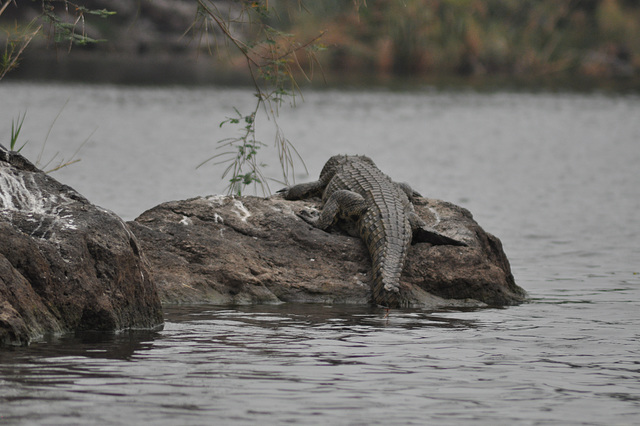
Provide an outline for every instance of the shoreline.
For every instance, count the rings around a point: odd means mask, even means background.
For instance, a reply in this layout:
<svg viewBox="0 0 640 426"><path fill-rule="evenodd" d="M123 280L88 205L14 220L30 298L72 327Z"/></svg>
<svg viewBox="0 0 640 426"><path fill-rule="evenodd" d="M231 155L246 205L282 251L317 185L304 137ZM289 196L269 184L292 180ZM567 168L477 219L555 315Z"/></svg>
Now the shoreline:
<svg viewBox="0 0 640 426"><path fill-rule="evenodd" d="M107 84L130 86L212 86L243 87L254 85L245 67L226 63L207 56L182 55L175 57L164 55L105 54L101 52L76 51L69 54L52 51L27 52L18 68L4 78L6 82L45 82ZM443 70L417 75L390 74L377 72L342 71L317 71L310 82L301 75L294 76L301 90L350 89L384 89L396 91L412 91L417 89L454 90L475 90L481 92L490 92L501 90L533 92L540 91L559 91L585 93L601 91L615 93L640 93L640 76L589 77L570 73L537 74L533 75L517 74L490 74L458 75Z"/></svg>

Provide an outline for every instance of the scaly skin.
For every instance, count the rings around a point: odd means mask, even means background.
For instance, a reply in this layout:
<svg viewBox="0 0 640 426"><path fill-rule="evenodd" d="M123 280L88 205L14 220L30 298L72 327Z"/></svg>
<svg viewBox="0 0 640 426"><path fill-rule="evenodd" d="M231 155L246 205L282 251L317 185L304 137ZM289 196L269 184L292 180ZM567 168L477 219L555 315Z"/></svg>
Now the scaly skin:
<svg viewBox="0 0 640 426"><path fill-rule="evenodd" d="M414 236L436 244L464 244L442 235L431 229L417 216L410 198L413 194L408 185L396 183L378 169L370 158L363 156L334 156L325 164L318 181L296 185L281 191L286 199L302 199L322 194L324 206L320 215L317 219L304 218L318 228L326 230L338 219L342 219L354 221L359 235L367 246L372 262L372 294L374 303L388 307L394 307L400 305L399 295L401 274L408 251Z"/></svg>

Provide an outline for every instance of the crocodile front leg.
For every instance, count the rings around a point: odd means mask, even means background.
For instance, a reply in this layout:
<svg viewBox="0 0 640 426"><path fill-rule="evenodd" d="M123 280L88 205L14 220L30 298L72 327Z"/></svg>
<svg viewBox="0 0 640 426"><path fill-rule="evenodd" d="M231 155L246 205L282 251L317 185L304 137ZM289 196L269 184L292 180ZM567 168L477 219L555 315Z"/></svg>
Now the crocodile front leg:
<svg viewBox="0 0 640 426"><path fill-rule="evenodd" d="M299 184L289 187L284 188L276 192L283 194L285 199L290 200L297 200L301 199L310 198L316 196L320 197L326 185L322 180L312 182Z"/></svg>

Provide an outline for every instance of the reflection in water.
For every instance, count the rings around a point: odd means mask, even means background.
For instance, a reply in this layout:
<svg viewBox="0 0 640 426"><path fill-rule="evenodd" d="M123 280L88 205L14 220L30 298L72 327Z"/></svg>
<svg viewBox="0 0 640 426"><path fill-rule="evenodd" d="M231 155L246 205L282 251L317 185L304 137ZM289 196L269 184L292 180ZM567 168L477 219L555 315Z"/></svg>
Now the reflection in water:
<svg viewBox="0 0 640 426"><path fill-rule="evenodd" d="M397 364L397 345L410 336L410 330L424 331L430 329L471 329L474 321L424 311L396 310L388 314L385 310L371 307L302 305L275 305L228 308L194 306L166 308L166 330L155 332L130 331L118 334L90 333L48 339L29 348L18 348L0 353L1 401L7 406L2 419L66 422L70 416L65 412L96 399L118 404L118 398L124 398L124 408L115 418L142 409L150 422L167 422L159 413L195 416L199 412L218 411L211 404L225 395L231 396L226 408L244 413L240 418L248 419L276 413L267 401L274 396L276 407L293 392L308 391L306 398L318 391L317 411L324 405L333 410L338 409L334 402L324 401L322 395L337 384L356 389L370 380L357 377L361 370L370 368L371 379L394 372L407 374L401 362L386 372L384 363L377 366L370 361L380 358ZM74 415L86 419L95 415L104 419L106 409L96 405ZM264 402L256 402L260 409L250 408L252 397L267 398ZM31 413L32 407L38 407L39 416ZM127 400L134 395L142 401ZM364 387L362 393L372 391Z"/></svg>
<svg viewBox="0 0 640 426"><path fill-rule="evenodd" d="M213 320L221 317L232 318L247 324L269 327L273 322L278 327L285 325L323 326L329 323L334 324L341 324L351 327L370 327L390 326L410 329L414 327L421 327L430 326L447 328L468 327L472 326L472 321L442 317L431 311L399 309L390 311L372 306L297 304L284 303L276 305L259 305L237 306L232 309L226 310L221 308L203 309L202 305L180 306L172 306L166 307L168 321L179 322L193 320L194 316L200 319L206 319ZM472 312L477 309L458 309L453 312Z"/></svg>
<svg viewBox="0 0 640 426"><path fill-rule="evenodd" d="M49 336L40 343L32 345L27 352L31 355L44 354L57 357L72 356L83 356L97 358L129 360L136 352L149 349L153 339L158 336L158 332L145 330L132 330L119 333L85 332L79 332L74 335L54 336Z"/></svg>

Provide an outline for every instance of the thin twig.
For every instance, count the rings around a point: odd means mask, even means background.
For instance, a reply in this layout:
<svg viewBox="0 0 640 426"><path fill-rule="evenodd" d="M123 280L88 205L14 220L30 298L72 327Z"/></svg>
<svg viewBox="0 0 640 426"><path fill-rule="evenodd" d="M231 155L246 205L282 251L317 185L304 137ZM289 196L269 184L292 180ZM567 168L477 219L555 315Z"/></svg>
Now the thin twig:
<svg viewBox="0 0 640 426"><path fill-rule="evenodd" d="M36 165L40 163L49 137L52 130L56 122L62 113L64 109L68 103L70 99L67 99L63 105L58 112L56 116L49 127L45 138L43 142L41 150L37 158L36 163Z"/></svg>
<svg viewBox="0 0 640 426"><path fill-rule="evenodd" d="M20 48L17 53L11 53L11 60L0 72L0 80L11 70L16 66L19 59L26 48L30 43L34 37L38 34L42 27L41 24L38 28L29 34L25 34L22 38L22 43ZM4 9L8 3L8 1L3 7L2 12Z"/></svg>

